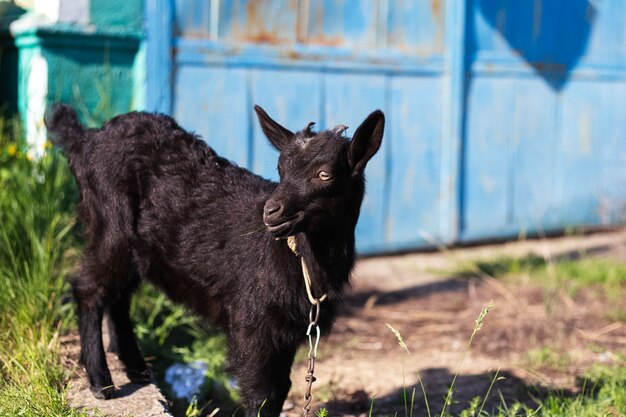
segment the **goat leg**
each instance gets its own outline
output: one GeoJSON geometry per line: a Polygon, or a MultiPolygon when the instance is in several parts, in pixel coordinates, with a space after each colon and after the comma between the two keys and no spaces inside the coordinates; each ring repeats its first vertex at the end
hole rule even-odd
{"type": "Polygon", "coordinates": [[[141,354],[134,334],[132,321],[129,315],[130,303],[130,292],[123,292],[119,299],[112,302],[109,307],[109,324],[110,344],[109,349],[114,348],[117,355],[124,365],[127,376],[133,383],[146,383],[151,381],[151,373],[146,364],[145,360],[141,354]]]}
{"type": "Polygon", "coordinates": [[[91,390],[95,397],[99,399],[108,399],[112,398],[114,391],[114,387],[110,373],[107,364],[102,339],[102,324],[103,308],[101,304],[94,306],[89,306],[79,300],[78,303],[79,327],[81,347],[81,361],[87,373],[91,390]]]}
{"type": "Polygon", "coordinates": [[[290,371],[295,355],[296,348],[285,348],[280,351],[276,351],[274,346],[267,346],[270,344],[269,337],[264,339],[264,343],[256,343],[248,337],[248,344],[245,337],[236,339],[244,342],[245,347],[239,344],[231,345],[229,356],[230,367],[237,380],[242,398],[246,417],[278,417],[281,413],[284,402],[291,387],[290,371]]]}

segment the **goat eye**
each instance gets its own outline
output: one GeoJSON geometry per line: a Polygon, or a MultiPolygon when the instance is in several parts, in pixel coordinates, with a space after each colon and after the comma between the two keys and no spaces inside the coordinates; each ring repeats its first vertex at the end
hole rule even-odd
{"type": "Polygon", "coordinates": [[[318,173],[318,178],[322,180],[323,181],[328,181],[332,179],[332,174],[328,173],[330,172],[324,171],[323,170],[318,173]]]}

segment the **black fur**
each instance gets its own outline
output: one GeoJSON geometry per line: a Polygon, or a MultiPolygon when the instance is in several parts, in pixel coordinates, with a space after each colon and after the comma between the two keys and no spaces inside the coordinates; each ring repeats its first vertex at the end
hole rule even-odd
{"type": "Polygon", "coordinates": [[[289,375],[296,348],[304,339],[310,305],[305,292],[300,264],[283,238],[293,235],[313,277],[313,294],[328,294],[328,301],[323,303],[320,325],[324,334],[328,333],[354,264],[354,232],[364,192],[363,168],[380,147],[384,126],[383,112],[375,111],[364,121],[351,141],[341,136],[344,127],[314,133],[309,126],[294,134],[271,119],[260,107],[255,107],[263,131],[280,152],[278,169],[282,180],[277,184],[263,179],[223,159],[199,139],[183,130],[168,116],[134,112],[113,118],[100,129],[84,129],[71,108],[57,103],[45,120],[52,139],[66,154],[80,190],[79,210],[87,240],[81,272],[72,282],[79,318],[81,358],[95,396],[108,399],[115,393],[105,357],[101,334],[102,314],[108,311],[112,332],[111,349],[117,353],[132,380],[146,380],[150,375],[137,345],[128,311],[131,294],[141,279],[152,282],[174,299],[227,332],[229,369],[237,379],[247,416],[255,416],[265,400],[261,415],[278,416],[291,384],[289,375]]]}

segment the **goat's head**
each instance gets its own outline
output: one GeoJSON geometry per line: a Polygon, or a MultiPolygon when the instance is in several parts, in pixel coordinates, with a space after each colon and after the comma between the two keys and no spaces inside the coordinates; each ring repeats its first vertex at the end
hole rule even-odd
{"type": "Polygon", "coordinates": [[[313,123],[309,123],[303,130],[293,133],[270,118],[262,108],[255,106],[262,130],[270,141],[280,152],[278,167],[280,182],[273,194],[265,203],[263,217],[267,229],[277,238],[284,238],[299,232],[320,232],[325,230],[349,227],[354,228],[359,212],[364,192],[364,179],[363,172],[367,163],[380,147],[384,129],[384,114],[379,110],[372,112],[357,129],[351,141],[342,136],[347,126],[340,125],[332,129],[316,132],[312,130],[313,123]]]}

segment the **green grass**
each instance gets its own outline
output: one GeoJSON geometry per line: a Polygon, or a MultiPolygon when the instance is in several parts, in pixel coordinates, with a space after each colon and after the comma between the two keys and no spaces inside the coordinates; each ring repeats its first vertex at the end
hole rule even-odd
{"type": "Polygon", "coordinates": [[[544,346],[540,348],[535,348],[526,353],[523,362],[524,366],[531,369],[538,369],[562,372],[566,371],[571,363],[571,358],[567,352],[559,352],[549,346],[544,346]]]}
{"type": "Polygon", "coordinates": [[[63,394],[67,373],[61,366],[57,352],[59,335],[68,329],[72,320],[72,311],[63,300],[68,292],[64,279],[72,262],[70,249],[74,244],[73,230],[76,222],[71,209],[76,194],[68,169],[60,158],[49,155],[39,161],[30,161],[18,129],[0,122],[0,318],[0,412],[2,416],[76,416],[81,414],[68,408],[63,394]]]}
{"type": "MultiPolygon", "coordinates": [[[[594,366],[579,379],[579,392],[575,395],[554,391],[544,396],[535,395],[534,404],[530,405],[519,402],[507,403],[500,394],[501,402],[490,409],[487,406],[487,399],[492,391],[498,391],[499,371],[491,378],[489,387],[483,396],[474,398],[457,414],[461,417],[607,417],[626,417],[626,356],[622,356],[614,366],[594,366]]],[[[418,371],[417,372],[418,383],[423,394],[424,408],[427,412],[428,417],[435,415],[442,417],[451,417],[448,407],[454,400],[454,385],[462,365],[471,346],[473,338],[477,332],[481,330],[484,321],[491,307],[491,305],[481,311],[460,362],[451,382],[442,407],[439,414],[432,414],[427,394],[418,371]]],[[[545,348],[531,353],[532,359],[542,366],[549,365],[557,368],[565,366],[551,349],[545,348]]],[[[411,388],[404,385],[405,401],[405,417],[412,417],[414,412],[414,399],[416,387],[412,388],[412,396],[409,408],[405,394],[411,388]]],[[[398,340],[400,345],[410,358],[411,354],[402,336],[393,326],[386,324],[398,340]]],[[[373,416],[373,398],[368,416],[373,416]]],[[[533,395],[534,387],[528,387],[529,394],[533,395]]]]}
{"type": "Polygon", "coordinates": [[[544,301],[547,310],[550,315],[555,309],[555,302],[563,295],[574,298],[584,290],[587,295],[598,297],[606,306],[604,318],[608,320],[626,322],[626,307],[622,301],[626,296],[626,263],[610,258],[602,258],[586,257],[582,251],[576,259],[560,258],[552,260],[547,260],[536,255],[529,255],[521,258],[511,257],[502,257],[492,260],[483,260],[464,262],[461,267],[454,271],[438,271],[447,274],[451,274],[463,277],[495,278],[514,285],[536,285],[543,288],[545,296],[544,301]]]}
{"type": "Polygon", "coordinates": [[[554,283],[563,286],[573,296],[582,289],[593,287],[602,287],[606,289],[607,295],[626,286],[626,264],[609,258],[586,258],[582,252],[579,259],[557,259],[551,262],[541,257],[534,255],[530,255],[521,258],[505,257],[488,261],[476,261],[457,272],[463,275],[474,276],[484,274],[496,278],[504,278],[525,275],[532,278],[537,282],[554,283]]]}
{"type": "Polygon", "coordinates": [[[553,394],[540,401],[534,409],[516,404],[510,407],[503,407],[496,416],[536,415],[542,417],[597,417],[604,416],[619,417],[626,416],[626,361],[619,366],[614,367],[598,366],[593,368],[582,377],[580,383],[581,391],[578,395],[572,396],[553,394]],[[514,407],[519,410],[518,414],[509,413],[514,407]],[[536,414],[528,414],[532,411],[536,414]],[[505,413],[508,408],[509,414],[505,413]]]}

